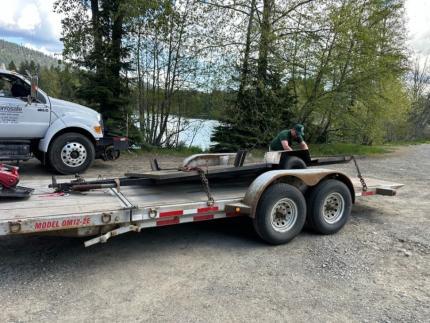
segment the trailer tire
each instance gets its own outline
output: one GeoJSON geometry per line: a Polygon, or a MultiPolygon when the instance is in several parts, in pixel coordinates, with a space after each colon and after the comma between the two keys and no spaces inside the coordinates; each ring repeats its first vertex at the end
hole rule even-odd
{"type": "Polygon", "coordinates": [[[352,204],[352,199],[351,194],[347,186],[339,180],[330,179],[323,181],[310,191],[309,197],[307,203],[307,225],[313,230],[322,234],[333,234],[340,230],[346,223],[351,212],[352,204]]]}
{"type": "Polygon", "coordinates": [[[284,169],[305,169],[307,168],[306,164],[301,158],[294,156],[289,156],[291,157],[287,157],[285,161],[281,164],[281,168],[284,169]]]}
{"type": "Polygon", "coordinates": [[[94,160],[95,156],[95,149],[93,143],[85,136],[79,133],[69,132],[71,133],[65,133],[55,138],[50,147],[48,153],[48,157],[49,165],[57,172],[61,174],[75,174],[83,172],[90,167],[94,160]]]}
{"type": "Polygon", "coordinates": [[[257,208],[255,217],[253,220],[254,227],[258,235],[267,243],[275,245],[287,243],[300,233],[304,225],[306,218],[306,202],[302,193],[295,187],[291,185],[283,183],[279,183],[271,186],[264,192],[259,201],[257,208]]]}

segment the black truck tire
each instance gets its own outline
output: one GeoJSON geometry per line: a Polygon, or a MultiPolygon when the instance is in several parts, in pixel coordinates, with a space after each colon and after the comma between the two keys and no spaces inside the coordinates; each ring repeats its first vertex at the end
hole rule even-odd
{"type": "Polygon", "coordinates": [[[282,169],[305,169],[307,168],[306,164],[301,158],[294,156],[288,156],[285,161],[280,165],[282,169]]]}
{"type": "Polygon", "coordinates": [[[310,192],[307,203],[307,208],[308,212],[307,217],[307,226],[318,233],[325,234],[333,234],[340,230],[346,223],[351,212],[352,204],[352,199],[351,194],[347,186],[339,180],[329,179],[321,182],[314,188],[310,192]]]}
{"type": "Polygon", "coordinates": [[[279,183],[271,186],[264,192],[259,201],[257,208],[255,217],[253,220],[254,227],[259,236],[267,243],[275,245],[287,243],[300,233],[304,225],[306,218],[306,202],[302,193],[295,187],[291,185],[283,183],[279,183]]]}
{"type": "Polygon", "coordinates": [[[60,174],[75,174],[83,172],[91,166],[95,157],[95,149],[93,143],[85,136],[79,133],[69,132],[71,133],[65,133],[54,139],[50,146],[48,153],[48,159],[50,167],[60,174]]]}

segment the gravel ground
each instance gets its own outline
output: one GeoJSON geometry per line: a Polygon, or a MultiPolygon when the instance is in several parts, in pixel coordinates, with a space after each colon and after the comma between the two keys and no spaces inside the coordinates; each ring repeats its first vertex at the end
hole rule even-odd
{"type": "MultiPolygon", "coordinates": [[[[0,322],[50,321],[77,322],[131,322],[135,321],[168,322],[219,322],[223,321],[310,322],[429,322],[430,314],[430,187],[430,145],[409,146],[393,154],[359,160],[364,175],[407,184],[395,197],[371,197],[360,200],[353,208],[352,216],[344,229],[331,237],[304,232],[287,245],[273,247],[264,244],[256,237],[249,219],[241,218],[145,230],[139,234],[132,233],[115,238],[104,244],[85,249],[81,239],[45,237],[19,237],[0,238],[0,322]]],[[[97,162],[87,175],[119,175],[127,169],[138,170],[148,163],[148,157],[126,156],[114,163],[97,162]]],[[[24,179],[46,178],[47,174],[35,161],[21,165],[24,179]]],[[[180,159],[162,157],[162,164],[177,165],[180,159]]],[[[345,165],[344,170],[353,175],[352,165],[345,165]]]]}

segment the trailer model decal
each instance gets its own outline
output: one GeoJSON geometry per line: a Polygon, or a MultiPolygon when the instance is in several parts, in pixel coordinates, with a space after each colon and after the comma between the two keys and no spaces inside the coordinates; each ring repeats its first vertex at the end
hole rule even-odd
{"type": "Polygon", "coordinates": [[[81,226],[91,225],[91,221],[90,217],[85,217],[83,218],[79,218],[65,219],[61,221],[57,220],[47,221],[36,222],[34,225],[34,229],[37,231],[42,230],[58,228],[59,229],[63,228],[67,228],[81,226]]]}

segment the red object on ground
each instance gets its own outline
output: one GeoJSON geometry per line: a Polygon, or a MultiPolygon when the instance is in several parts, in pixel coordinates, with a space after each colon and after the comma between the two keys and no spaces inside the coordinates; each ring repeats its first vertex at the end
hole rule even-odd
{"type": "Polygon", "coordinates": [[[0,183],[3,187],[4,188],[8,189],[16,187],[19,181],[19,174],[18,172],[19,168],[17,167],[4,164],[0,164],[0,183]]]}

